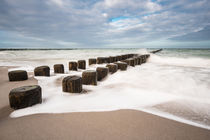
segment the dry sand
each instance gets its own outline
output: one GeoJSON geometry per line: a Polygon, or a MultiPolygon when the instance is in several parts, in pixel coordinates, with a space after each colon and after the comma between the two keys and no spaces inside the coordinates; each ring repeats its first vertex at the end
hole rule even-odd
{"type": "Polygon", "coordinates": [[[10,118],[9,115],[13,110],[9,107],[8,97],[9,91],[13,88],[25,85],[37,84],[36,80],[30,77],[29,80],[20,82],[9,82],[7,74],[7,67],[0,67],[0,135],[0,140],[42,140],[75,139],[82,139],[97,140],[101,139],[116,140],[140,139],[165,140],[176,140],[174,139],[183,140],[206,140],[210,139],[210,131],[205,129],[200,128],[170,120],[146,113],[140,111],[128,110],[124,110],[105,112],[74,113],[58,114],[40,114],[28,116],[17,118],[10,118]]]}

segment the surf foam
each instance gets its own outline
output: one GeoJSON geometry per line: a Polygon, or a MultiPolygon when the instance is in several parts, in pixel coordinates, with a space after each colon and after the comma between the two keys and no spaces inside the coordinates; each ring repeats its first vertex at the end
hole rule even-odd
{"type": "MultiPolygon", "coordinates": [[[[171,101],[175,102],[180,99],[192,102],[199,106],[201,103],[206,104],[210,104],[210,97],[209,93],[210,89],[210,82],[209,59],[195,58],[188,58],[164,57],[155,55],[151,55],[148,63],[134,67],[129,67],[127,71],[118,71],[117,73],[110,75],[102,82],[98,82],[98,86],[83,86],[84,90],[89,92],[86,94],[71,94],[62,92],[61,82],[63,77],[70,75],[81,75],[82,71],[77,72],[66,72],[66,74],[54,74],[50,77],[35,77],[42,88],[43,99],[43,103],[28,108],[17,110],[11,113],[10,117],[20,117],[26,115],[41,113],[57,113],[80,112],[109,111],[123,109],[130,109],[141,110],[155,113],[166,117],[167,118],[174,119],[180,122],[179,116],[175,117],[172,115],[162,112],[162,113],[149,108],[153,106],[166,103],[171,101]]],[[[210,127],[191,120],[186,120],[182,118],[181,120],[186,123],[206,128],[210,127]]],[[[95,69],[96,67],[102,65],[97,65],[88,67],[88,69],[95,69]]],[[[204,108],[204,113],[209,111],[204,108]]],[[[198,113],[195,109],[195,113],[198,113]]]]}

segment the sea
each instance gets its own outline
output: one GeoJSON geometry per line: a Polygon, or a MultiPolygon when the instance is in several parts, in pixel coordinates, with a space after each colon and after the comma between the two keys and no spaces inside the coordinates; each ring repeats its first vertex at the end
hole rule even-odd
{"type": "Polygon", "coordinates": [[[67,70],[69,61],[86,60],[86,66],[88,70],[94,70],[100,66],[107,66],[104,64],[88,65],[88,59],[106,56],[113,56],[130,53],[142,54],[146,54],[155,49],[93,49],[49,50],[6,50],[0,51],[0,66],[14,66],[8,70],[27,70],[29,77],[33,77],[33,69],[38,66],[46,65],[50,67],[51,75],[50,77],[35,77],[42,89],[42,96],[43,100],[42,104],[38,104],[27,108],[13,111],[9,116],[14,118],[28,115],[44,113],[60,113],[83,112],[90,112],[111,111],[125,109],[129,109],[142,111],[180,122],[208,129],[210,129],[210,49],[164,49],[160,52],[155,54],[150,54],[150,56],[146,63],[132,67],[128,67],[127,71],[122,71],[118,70],[115,74],[110,74],[102,81],[98,82],[97,86],[83,85],[84,92],[81,94],[66,93],[62,91],[62,79],[67,76],[72,75],[76,75],[80,76],[84,70],[72,71],[67,70]],[[65,74],[55,74],[53,71],[53,64],[64,64],[65,70],[65,74]]]}

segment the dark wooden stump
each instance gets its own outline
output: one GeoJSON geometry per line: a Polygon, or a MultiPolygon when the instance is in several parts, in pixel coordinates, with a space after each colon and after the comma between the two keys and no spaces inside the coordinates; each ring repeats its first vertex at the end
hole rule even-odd
{"type": "Polygon", "coordinates": [[[138,54],[133,54],[133,57],[138,57],[140,55],[138,54]]]}
{"type": "Polygon", "coordinates": [[[123,71],[127,70],[127,63],[123,62],[115,62],[117,63],[114,63],[118,65],[118,69],[122,70],[123,71]]]}
{"type": "Polygon", "coordinates": [[[64,65],[62,64],[55,64],[54,67],[54,73],[64,73],[64,65]]]}
{"type": "Polygon", "coordinates": [[[143,64],[143,57],[139,57],[141,58],[141,64],[143,64]]]}
{"type": "Polygon", "coordinates": [[[122,60],[125,60],[129,57],[127,56],[129,55],[125,54],[123,55],[122,56],[122,60]]]}
{"type": "Polygon", "coordinates": [[[110,73],[114,73],[117,72],[118,68],[119,67],[115,64],[107,64],[106,67],[108,67],[110,73]]]}
{"type": "Polygon", "coordinates": [[[145,54],[144,57],[145,55],[145,64],[146,62],[150,56],[149,54],[145,54]]]}
{"type": "Polygon", "coordinates": [[[141,57],[136,58],[138,59],[138,65],[141,65],[141,57]]]}
{"type": "Polygon", "coordinates": [[[136,58],[132,58],[134,59],[134,65],[138,65],[138,58],[134,57],[136,58]]]}
{"type": "Polygon", "coordinates": [[[97,64],[101,64],[105,63],[106,58],[104,57],[98,57],[97,60],[97,64]]]}
{"type": "Polygon", "coordinates": [[[77,62],[72,62],[74,61],[70,62],[69,63],[69,70],[77,71],[77,66],[78,66],[77,62]]]}
{"type": "Polygon", "coordinates": [[[110,63],[110,58],[108,57],[104,57],[104,63],[110,63]]]}
{"type": "Polygon", "coordinates": [[[97,70],[97,80],[100,81],[105,78],[108,74],[109,71],[108,68],[104,67],[97,67],[96,72],[97,70]]]}
{"type": "Polygon", "coordinates": [[[146,56],[144,55],[142,55],[142,63],[145,63],[146,61],[146,56]]]}
{"type": "Polygon", "coordinates": [[[130,60],[129,58],[129,65],[134,67],[135,65],[135,61],[132,57],[130,60]]]}
{"type": "Polygon", "coordinates": [[[13,89],[10,91],[9,96],[10,107],[14,109],[19,109],[24,108],[40,103],[42,103],[42,98],[41,87],[37,85],[34,85],[30,86],[25,86],[13,89]]]}
{"type": "Polygon", "coordinates": [[[127,64],[128,66],[129,64],[129,60],[127,59],[125,60],[120,61],[123,62],[127,64]]]}
{"type": "Polygon", "coordinates": [[[136,57],[134,57],[135,61],[135,65],[139,65],[138,62],[138,58],[136,57]]]}
{"type": "Polygon", "coordinates": [[[37,76],[50,76],[50,68],[47,66],[39,66],[41,67],[36,67],[34,70],[34,75],[37,76]]]}
{"type": "Polygon", "coordinates": [[[115,57],[114,56],[110,56],[110,63],[114,63],[115,61],[115,57]]]}
{"type": "Polygon", "coordinates": [[[97,85],[97,72],[92,70],[86,70],[88,71],[84,71],[82,74],[82,83],[85,85],[97,85]]]}
{"type": "Polygon", "coordinates": [[[141,60],[141,64],[143,64],[143,59],[144,59],[142,55],[140,56],[141,60]]]}
{"type": "Polygon", "coordinates": [[[114,57],[114,62],[117,62],[118,60],[117,56],[114,57]]]}
{"type": "Polygon", "coordinates": [[[162,51],[162,49],[158,49],[158,50],[151,51],[150,53],[156,53],[162,51]]]}
{"type": "Polygon", "coordinates": [[[134,54],[128,54],[128,58],[130,58],[134,57],[134,54]]]}
{"type": "Polygon", "coordinates": [[[110,63],[113,63],[115,59],[113,56],[111,56],[109,57],[110,63]]]}
{"type": "Polygon", "coordinates": [[[118,56],[117,57],[117,61],[121,61],[122,60],[122,56],[120,55],[118,56]]]}
{"type": "Polygon", "coordinates": [[[96,64],[96,59],[94,58],[90,58],[89,61],[89,65],[96,64]]]}
{"type": "Polygon", "coordinates": [[[68,76],[64,78],[62,82],[62,86],[63,92],[76,93],[81,93],[82,91],[82,78],[78,76],[68,76]]]}
{"type": "Polygon", "coordinates": [[[9,81],[21,81],[29,79],[28,78],[27,72],[23,70],[14,70],[16,71],[12,71],[8,72],[9,81]]]}
{"type": "Polygon", "coordinates": [[[84,60],[79,60],[78,63],[78,68],[81,69],[86,69],[86,61],[84,60]]]}

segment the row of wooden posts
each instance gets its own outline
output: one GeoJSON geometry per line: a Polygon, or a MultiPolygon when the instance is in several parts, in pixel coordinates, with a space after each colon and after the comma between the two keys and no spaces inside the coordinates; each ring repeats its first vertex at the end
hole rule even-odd
{"type": "MultiPolygon", "coordinates": [[[[113,73],[117,72],[118,69],[122,71],[123,71],[127,70],[127,66],[131,66],[133,67],[136,65],[141,65],[141,64],[146,62],[147,58],[149,58],[149,54],[142,55],[134,54],[126,54],[122,55],[105,57],[92,58],[88,59],[89,65],[98,64],[106,64],[106,66],[104,67],[97,67],[95,71],[93,70],[87,70],[82,72],[82,77],[78,76],[68,76],[63,79],[62,84],[62,89],[64,92],[75,93],[81,93],[83,89],[82,90],[82,85],[97,85],[97,81],[100,81],[104,79],[108,74],[109,73],[113,73]]],[[[41,88],[39,85],[33,85],[31,86],[25,86],[13,89],[10,93],[9,96],[10,106],[15,109],[25,108],[26,107],[31,106],[38,103],[42,103],[41,88]]],[[[27,72],[22,70],[19,70],[15,71],[11,71],[8,73],[9,79],[9,81],[19,81],[26,80],[28,79],[27,72]]],[[[76,71],[80,69],[86,70],[86,61],[84,60],[80,60],[76,62],[74,61],[69,62],[69,70],[76,71]]],[[[50,76],[50,68],[47,66],[39,66],[41,67],[36,67],[34,70],[34,75],[37,76],[50,76]]],[[[54,73],[64,73],[64,65],[62,64],[55,64],[54,67],[54,73]]]]}

